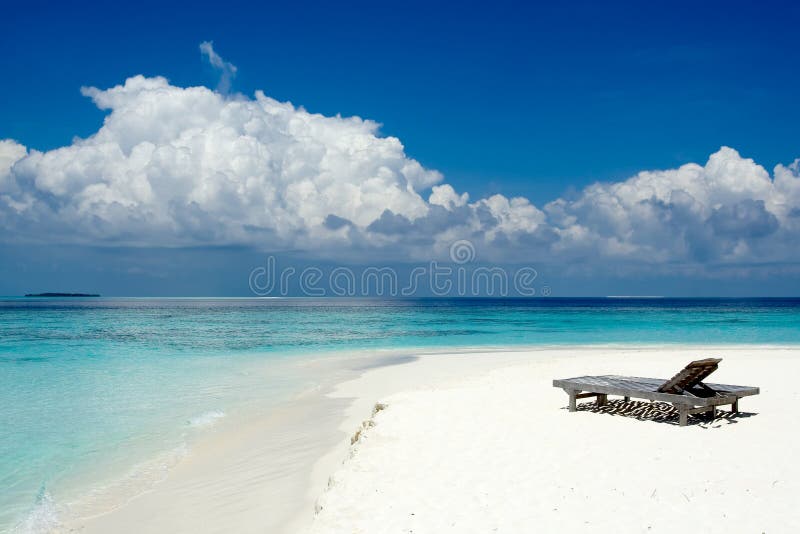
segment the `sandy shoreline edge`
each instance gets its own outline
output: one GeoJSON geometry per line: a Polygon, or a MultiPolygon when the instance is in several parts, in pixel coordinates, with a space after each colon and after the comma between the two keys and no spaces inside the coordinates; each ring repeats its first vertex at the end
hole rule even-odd
{"type": "MultiPolygon", "coordinates": [[[[361,367],[352,368],[297,401],[297,405],[267,421],[240,420],[241,427],[224,426],[203,442],[161,484],[109,513],[69,525],[69,531],[90,532],[230,531],[245,532],[323,532],[371,530],[378,527],[365,521],[352,501],[356,496],[343,480],[347,480],[352,470],[365,469],[360,463],[365,441],[379,452],[373,428],[364,433],[367,438],[352,448],[350,439],[378,402],[385,402],[392,408],[379,415],[378,423],[385,428],[397,408],[417,396],[456,390],[469,397],[467,384],[513,369],[530,382],[535,410],[559,415],[558,425],[573,423],[560,417],[594,417],[603,423],[588,422],[602,435],[617,431],[606,421],[624,419],[596,414],[563,414],[565,397],[561,391],[542,385],[557,377],[610,372],[657,376],[671,374],[690,359],[710,354],[725,358],[715,381],[765,386],[767,378],[756,363],[757,359],[778,360],[796,373],[800,348],[790,346],[619,346],[603,346],[505,347],[392,351],[364,361],[361,367]],[[274,463],[268,457],[283,454],[285,462],[274,463]],[[318,425],[314,432],[303,432],[308,425],[318,425]]],[[[635,421],[639,426],[632,430],[634,437],[668,425],[635,421]]],[[[372,502],[371,516],[382,517],[382,526],[393,525],[372,502]]],[[[497,413],[504,408],[488,398],[484,401],[497,413]]],[[[747,401],[742,410],[759,407],[760,400],[747,401]]],[[[497,393],[477,387],[471,394],[491,395],[497,393]]],[[[448,457],[446,449],[431,450],[430,455],[448,457]]],[[[738,425],[748,426],[762,414],[738,425]]],[[[415,524],[416,531],[425,532],[425,525],[415,524]]],[[[367,481],[380,488],[380,478],[367,481]]],[[[384,461],[385,469],[391,470],[392,461],[384,461]]],[[[416,423],[422,432],[424,417],[416,423]]],[[[371,502],[359,494],[356,501],[371,502]]],[[[395,469],[409,469],[404,465],[394,465],[395,469]]],[[[428,480],[431,492],[437,486],[428,480]]],[[[457,414],[457,405],[448,409],[457,414]]]]}

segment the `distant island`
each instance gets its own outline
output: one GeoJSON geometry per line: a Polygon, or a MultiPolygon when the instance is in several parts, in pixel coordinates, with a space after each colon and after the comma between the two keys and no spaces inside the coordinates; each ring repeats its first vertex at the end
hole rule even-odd
{"type": "Polygon", "coordinates": [[[31,294],[26,294],[25,297],[100,297],[99,294],[73,293],[66,293],[50,292],[45,293],[31,294]]]}

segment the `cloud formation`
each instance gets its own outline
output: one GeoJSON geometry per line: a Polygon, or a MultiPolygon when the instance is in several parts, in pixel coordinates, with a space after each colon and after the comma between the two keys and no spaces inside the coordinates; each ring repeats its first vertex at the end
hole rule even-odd
{"type": "Polygon", "coordinates": [[[556,200],[545,207],[548,219],[560,236],[556,249],[573,252],[582,251],[608,257],[626,258],[649,262],[696,261],[748,262],[753,261],[794,261],[799,256],[790,243],[799,236],[798,218],[791,213],[800,203],[800,179],[797,160],[790,166],[777,165],[772,179],[766,170],[751,159],[742,158],[735,149],[724,147],[712,155],[705,165],[687,164],[672,170],[642,172],[623,182],[588,186],[574,201],[556,200]]]}
{"type": "MultiPolygon", "coordinates": [[[[450,242],[470,238],[478,247],[480,258],[498,261],[635,262],[643,264],[724,262],[731,263],[798,261],[796,242],[800,236],[800,162],[775,167],[772,177],[762,166],[724,146],[703,165],[691,163],[672,170],[644,171],[622,182],[592,184],[571,199],[557,199],[538,209],[526,199],[498,196],[474,200],[443,181],[442,175],[407,156],[398,138],[380,136],[378,123],[356,117],[326,117],[257,92],[254,98],[227,95],[202,87],[177,87],[160,77],[135,76],[110,89],[84,88],[83,93],[108,114],[102,127],[92,136],[44,153],[10,140],[0,141],[0,224],[5,242],[100,244],[124,246],[170,246],[247,245],[267,250],[292,249],[330,258],[426,259],[446,256],[450,242]]],[[[232,75],[236,70],[205,43],[200,47],[214,66],[232,75]]]]}
{"type": "Polygon", "coordinates": [[[237,67],[231,63],[224,60],[213,48],[213,41],[204,41],[199,46],[202,56],[208,60],[211,66],[220,72],[220,79],[217,90],[223,93],[228,93],[231,86],[232,80],[235,76],[237,71],[237,67]]]}

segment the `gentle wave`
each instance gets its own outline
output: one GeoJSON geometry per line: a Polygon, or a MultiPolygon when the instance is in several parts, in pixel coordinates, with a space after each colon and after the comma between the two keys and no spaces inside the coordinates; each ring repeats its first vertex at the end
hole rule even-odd
{"type": "Polygon", "coordinates": [[[37,501],[34,507],[26,517],[10,531],[15,534],[39,534],[54,531],[62,527],[57,507],[51,495],[46,489],[42,488],[37,498],[37,501]]]}
{"type": "Polygon", "coordinates": [[[169,473],[188,453],[188,446],[184,443],[174,448],[162,452],[147,460],[137,463],[122,477],[102,485],[97,485],[70,502],[56,503],[47,493],[13,534],[41,534],[64,531],[73,531],[76,525],[80,526],[80,521],[86,518],[96,516],[110,511],[151,489],[166,478],[169,473]]]}
{"type": "Polygon", "coordinates": [[[225,417],[226,415],[223,411],[213,410],[201,414],[189,420],[188,425],[193,428],[206,428],[212,426],[217,423],[218,420],[225,417]]]}

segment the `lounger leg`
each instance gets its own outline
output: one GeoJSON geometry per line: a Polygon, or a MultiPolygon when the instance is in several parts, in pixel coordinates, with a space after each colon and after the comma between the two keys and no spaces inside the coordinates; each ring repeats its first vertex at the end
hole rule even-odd
{"type": "Polygon", "coordinates": [[[569,396],[569,412],[575,412],[577,411],[576,402],[576,396],[578,392],[574,390],[568,390],[567,392],[569,396]]]}
{"type": "Polygon", "coordinates": [[[629,402],[630,400],[630,396],[624,396],[624,400],[625,402],[629,402]]]}
{"type": "Polygon", "coordinates": [[[732,403],[731,408],[731,412],[733,413],[737,413],[739,412],[738,405],[738,398],[732,403]]]}
{"type": "Polygon", "coordinates": [[[596,401],[598,407],[606,406],[607,402],[607,394],[597,394],[596,401]]]}
{"type": "Polygon", "coordinates": [[[677,407],[679,411],[679,426],[687,426],[688,422],[688,407],[682,405],[678,405],[677,407]]]}
{"type": "Polygon", "coordinates": [[[710,411],[710,415],[712,420],[714,420],[716,417],[716,406],[712,406],[709,411],[710,411]]]}

